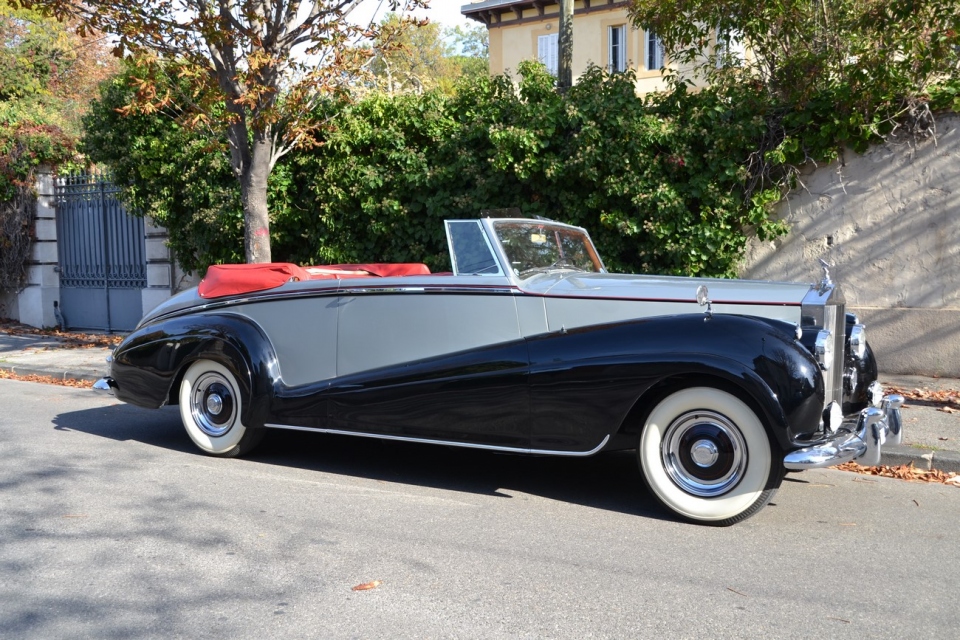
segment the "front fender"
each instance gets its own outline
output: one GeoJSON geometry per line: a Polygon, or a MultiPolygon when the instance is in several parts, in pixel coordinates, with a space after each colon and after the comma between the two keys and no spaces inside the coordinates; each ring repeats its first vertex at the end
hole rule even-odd
{"type": "Polygon", "coordinates": [[[713,385],[727,389],[748,400],[761,417],[771,436],[784,451],[795,448],[804,435],[818,430],[822,415],[824,396],[823,380],[816,363],[806,349],[795,340],[794,328],[749,317],[700,314],[658,317],[581,328],[538,337],[529,341],[535,412],[548,416],[535,427],[555,439],[589,430],[596,441],[613,423],[627,438],[618,440],[617,447],[626,443],[637,433],[647,412],[667,393],[686,386],[713,385]]]}
{"type": "Polygon", "coordinates": [[[115,396],[124,402],[150,408],[177,401],[176,384],[189,364],[201,359],[212,359],[226,366],[235,376],[245,399],[241,416],[244,424],[251,427],[261,426],[278,377],[277,359],[272,344],[259,327],[247,317],[233,314],[199,314],[178,317],[144,326],[128,336],[114,351],[111,372],[116,384],[115,396]]]}

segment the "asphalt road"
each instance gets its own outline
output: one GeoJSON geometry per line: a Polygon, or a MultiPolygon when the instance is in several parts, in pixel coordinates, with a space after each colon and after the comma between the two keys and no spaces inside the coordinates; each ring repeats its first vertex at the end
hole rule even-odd
{"type": "Polygon", "coordinates": [[[956,595],[960,584],[960,489],[862,476],[831,470],[790,475],[772,505],[741,525],[720,529],[677,523],[660,511],[643,488],[631,454],[609,454],[582,461],[529,458],[309,434],[277,433],[250,459],[219,460],[197,454],[182,431],[176,410],[144,411],[83,390],[1,380],[0,399],[0,638],[116,637],[357,638],[742,638],[849,638],[956,637],[960,616],[956,595]],[[354,585],[380,580],[376,589],[352,591],[354,585]]]}

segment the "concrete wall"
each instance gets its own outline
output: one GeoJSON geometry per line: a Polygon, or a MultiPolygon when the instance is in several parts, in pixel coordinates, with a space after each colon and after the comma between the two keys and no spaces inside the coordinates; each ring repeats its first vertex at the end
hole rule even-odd
{"type": "Polygon", "coordinates": [[[846,293],[848,309],[856,313],[867,326],[868,340],[878,354],[882,372],[960,377],[960,115],[939,116],[936,141],[890,143],[874,147],[862,156],[847,151],[841,162],[822,167],[802,177],[805,187],[792,194],[780,207],[780,216],[791,224],[791,234],[774,242],[751,242],[742,271],[742,277],[810,281],[819,279],[818,257],[836,266],[830,272],[846,293]]]}

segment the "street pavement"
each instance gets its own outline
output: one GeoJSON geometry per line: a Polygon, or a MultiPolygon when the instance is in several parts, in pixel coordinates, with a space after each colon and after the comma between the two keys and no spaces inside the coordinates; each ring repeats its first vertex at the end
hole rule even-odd
{"type": "Polygon", "coordinates": [[[687,525],[661,510],[644,487],[632,452],[610,452],[583,459],[509,456],[470,450],[279,430],[241,460],[212,458],[197,451],[183,431],[176,407],[146,410],[83,389],[0,379],[0,638],[22,640],[153,638],[310,639],[321,638],[566,639],[570,638],[851,639],[956,638],[960,623],[957,529],[960,493],[955,487],[821,469],[787,475],[773,502],[750,520],[725,528],[687,525]]]}
{"type": "MultiPolygon", "coordinates": [[[[960,409],[940,402],[908,399],[903,410],[904,428],[903,445],[883,447],[881,464],[891,466],[913,464],[915,468],[926,470],[935,469],[947,472],[960,472],[960,409]]],[[[93,382],[108,373],[107,358],[112,350],[106,347],[76,348],[69,341],[52,334],[22,334],[0,331],[0,369],[24,376],[36,375],[93,382]]],[[[917,390],[933,394],[947,390],[960,391],[960,379],[885,374],[881,373],[880,382],[887,388],[909,391],[917,390]]]]}

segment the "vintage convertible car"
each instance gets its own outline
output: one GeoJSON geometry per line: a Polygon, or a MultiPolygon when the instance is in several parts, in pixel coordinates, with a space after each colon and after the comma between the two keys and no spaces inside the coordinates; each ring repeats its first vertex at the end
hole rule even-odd
{"type": "Polygon", "coordinates": [[[882,443],[900,441],[902,397],[883,395],[862,324],[844,309],[844,297],[825,269],[820,283],[805,284],[608,274],[585,230],[545,219],[482,219],[445,222],[453,273],[432,273],[422,264],[378,264],[305,267],[283,264],[212,266],[198,288],[177,295],[148,314],[112,354],[111,375],[94,386],[144,408],[177,403],[188,435],[201,450],[214,456],[236,456],[252,450],[267,429],[290,429],[553,456],[588,456],[612,449],[635,449],[645,483],[664,507],[691,521],[724,525],[745,519],[766,505],[787,472],[851,461],[877,465],[882,443]]]}

